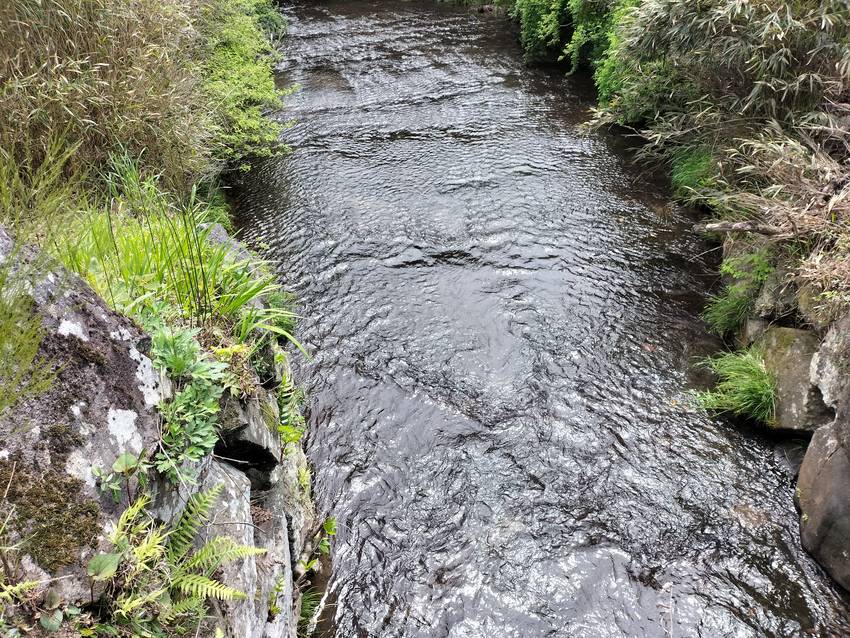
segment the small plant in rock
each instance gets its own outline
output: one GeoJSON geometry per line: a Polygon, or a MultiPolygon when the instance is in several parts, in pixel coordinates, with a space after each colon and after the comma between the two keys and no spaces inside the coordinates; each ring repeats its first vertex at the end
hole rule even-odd
{"type": "Polygon", "coordinates": [[[197,631],[205,615],[207,602],[211,599],[226,600],[244,599],[246,594],[226,585],[215,578],[215,571],[225,563],[264,553],[263,549],[240,545],[227,536],[213,538],[196,550],[195,537],[208,519],[210,510],[222,489],[220,485],[210,490],[192,495],[179,519],[170,528],[156,523],[145,510],[150,498],[144,495],[124,511],[110,537],[113,551],[96,555],[88,564],[88,572],[92,580],[106,583],[106,592],[101,598],[98,622],[85,629],[83,635],[163,638],[197,631]]]}
{"type": "Polygon", "coordinates": [[[313,631],[312,624],[320,605],[323,594],[321,590],[310,587],[301,592],[301,601],[298,625],[298,634],[299,638],[307,638],[312,635],[313,631]]]}
{"type": "Polygon", "coordinates": [[[284,446],[295,445],[301,441],[306,429],[305,419],[302,410],[304,399],[304,392],[294,384],[289,368],[286,364],[285,354],[281,352],[279,356],[279,362],[284,369],[283,378],[277,392],[277,399],[279,410],[279,423],[277,429],[284,446]]]}
{"type": "Polygon", "coordinates": [[[138,456],[128,453],[121,454],[112,465],[110,472],[106,472],[100,467],[92,467],[93,474],[98,481],[101,490],[110,493],[116,503],[120,503],[122,492],[126,495],[128,504],[135,499],[134,492],[148,489],[148,477],[149,463],[144,459],[144,452],[138,456]],[[131,486],[135,482],[135,490],[131,486]]]}
{"type": "Polygon", "coordinates": [[[700,405],[707,410],[747,417],[767,425],[772,425],[774,421],[776,392],[775,381],[765,366],[762,353],[754,347],[744,351],[725,353],[705,359],[701,364],[717,375],[718,381],[713,390],[696,394],[700,405]]]}
{"type": "Polygon", "coordinates": [[[152,356],[154,365],[167,371],[178,387],[172,399],[160,407],[164,422],[160,448],[155,458],[156,469],[174,481],[180,476],[183,463],[199,461],[212,451],[218,439],[218,416],[227,373],[227,365],[221,362],[210,360],[202,353],[193,330],[163,328],[153,335],[152,356]]]}
{"type": "Polygon", "coordinates": [[[722,274],[733,278],[733,282],[727,285],[721,293],[712,297],[702,315],[713,331],[720,336],[725,336],[737,330],[749,314],[762,285],[773,269],[766,255],[762,250],[744,256],[726,259],[722,264],[720,270],[722,274]]]}

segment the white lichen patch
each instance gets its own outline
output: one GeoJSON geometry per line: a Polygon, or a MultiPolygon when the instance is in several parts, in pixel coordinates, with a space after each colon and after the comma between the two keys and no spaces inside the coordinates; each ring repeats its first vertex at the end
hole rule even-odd
{"type": "Polygon", "coordinates": [[[10,454],[9,450],[5,449],[1,449],[3,450],[0,450],[0,460],[6,460],[9,458],[10,454]]]}
{"type": "Polygon", "coordinates": [[[87,446],[88,449],[77,449],[70,453],[66,461],[65,468],[66,472],[71,476],[80,480],[92,488],[96,487],[96,481],[92,469],[93,465],[91,455],[90,446],[87,446]]]}
{"type": "Polygon", "coordinates": [[[58,335],[65,337],[72,335],[77,337],[83,341],[87,341],[89,340],[81,324],[65,319],[63,319],[60,323],[58,330],[58,335]]]}
{"type": "Polygon", "coordinates": [[[144,398],[145,402],[148,407],[152,407],[160,403],[162,396],[160,389],[159,378],[158,374],[154,371],[151,360],[132,346],[129,351],[130,358],[138,363],[135,374],[139,383],[138,387],[144,398]]]}
{"type": "MultiPolygon", "coordinates": [[[[110,332],[110,336],[113,340],[120,341],[129,341],[132,337],[130,331],[122,326],[116,330],[110,332]]],[[[107,318],[104,314],[102,317],[104,321],[107,321],[107,318]]]]}
{"type": "Polygon", "coordinates": [[[107,427],[110,434],[116,443],[118,450],[139,454],[143,446],[143,441],[138,429],[135,424],[138,414],[133,410],[115,409],[111,408],[107,415],[107,427]]]}

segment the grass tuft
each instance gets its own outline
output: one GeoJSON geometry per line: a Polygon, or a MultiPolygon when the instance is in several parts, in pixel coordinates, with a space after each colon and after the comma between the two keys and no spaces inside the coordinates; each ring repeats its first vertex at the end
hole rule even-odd
{"type": "Polygon", "coordinates": [[[711,297],[702,316],[714,333],[722,337],[731,334],[739,328],[750,313],[762,285],[773,269],[765,251],[759,251],[739,257],[727,258],[721,265],[720,272],[733,279],[721,293],[711,297]]]}
{"type": "Polygon", "coordinates": [[[697,398],[700,405],[707,410],[721,412],[749,418],[769,426],[774,423],[776,389],[774,380],[766,368],[762,354],[758,349],[752,348],[740,352],[726,353],[705,359],[701,364],[713,372],[719,378],[714,390],[698,393],[697,398]]]}

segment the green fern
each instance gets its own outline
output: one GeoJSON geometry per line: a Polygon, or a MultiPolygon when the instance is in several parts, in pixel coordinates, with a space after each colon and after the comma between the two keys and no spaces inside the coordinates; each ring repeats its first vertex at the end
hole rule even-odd
{"type": "Polygon", "coordinates": [[[97,555],[89,564],[89,572],[96,579],[108,582],[103,602],[102,621],[116,628],[115,635],[163,638],[195,631],[206,613],[207,600],[243,600],[246,594],[215,579],[212,574],[225,563],[264,553],[264,549],[240,545],[228,537],[216,537],[194,550],[194,539],[209,517],[210,510],[223,489],[220,484],[207,491],[193,494],[176,523],[170,527],[157,524],[145,510],[150,498],[144,495],[129,506],[122,514],[110,539],[114,546],[113,553],[97,555]]]}
{"type": "Polygon", "coordinates": [[[224,536],[211,539],[188,560],[185,565],[185,570],[198,570],[205,573],[210,574],[223,564],[237,560],[265,553],[265,549],[249,546],[240,545],[231,538],[224,536]]]}
{"type": "Polygon", "coordinates": [[[223,486],[220,484],[205,492],[198,492],[189,497],[183,512],[180,517],[169,538],[168,547],[168,561],[174,564],[183,559],[191,548],[194,540],[202,526],[207,522],[210,509],[221,493],[223,486]]]}
{"type": "Polygon", "coordinates": [[[203,599],[213,598],[219,600],[241,600],[246,598],[246,594],[234,588],[229,587],[219,582],[205,576],[198,574],[186,574],[176,577],[173,581],[173,586],[182,593],[186,595],[203,599]]]}

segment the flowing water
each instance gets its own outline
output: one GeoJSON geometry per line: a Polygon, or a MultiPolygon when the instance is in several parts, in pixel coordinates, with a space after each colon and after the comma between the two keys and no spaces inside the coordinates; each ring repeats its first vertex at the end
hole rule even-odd
{"type": "Polygon", "coordinates": [[[297,367],[310,398],[309,454],[315,466],[315,492],[321,511],[337,518],[329,616],[336,638],[375,637],[436,638],[850,636],[846,602],[800,548],[789,447],[700,414],[691,407],[689,365],[716,347],[697,318],[711,280],[705,245],[690,229],[694,216],[672,204],[664,186],[632,160],[621,137],[582,130],[592,100],[585,80],[565,78],[563,72],[525,67],[509,23],[500,18],[424,1],[356,0],[285,5],[290,24],[280,75],[281,86],[300,85],[278,118],[297,122],[284,136],[295,152],[260,165],[235,196],[244,236],[280,262],[280,274],[301,301],[299,337],[316,358],[297,367]]]}

